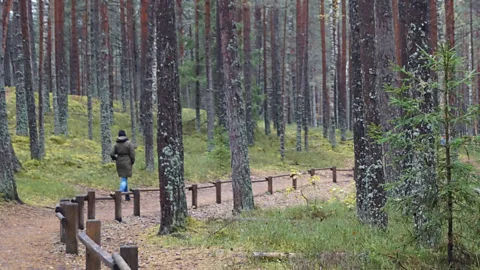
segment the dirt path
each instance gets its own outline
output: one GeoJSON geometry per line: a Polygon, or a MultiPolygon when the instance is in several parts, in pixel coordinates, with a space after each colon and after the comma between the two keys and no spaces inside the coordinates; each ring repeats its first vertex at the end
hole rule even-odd
{"type": "MultiPolygon", "coordinates": [[[[122,224],[114,221],[113,201],[98,201],[96,208],[96,217],[102,221],[102,245],[108,252],[118,252],[119,245],[130,244],[135,244],[139,246],[141,269],[157,269],[162,268],[185,269],[202,269],[223,268],[226,259],[230,264],[242,263],[245,259],[243,255],[232,252],[185,248],[179,249],[159,249],[143,242],[143,236],[148,229],[155,227],[159,222],[159,192],[154,192],[142,193],[141,217],[133,217],[133,202],[122,202],[123,214],[124,218],[122,224]]],[[[59,243],[59,223],[53,213],[53,209],[34,207],[23,205],[5,204],[0,206],[0,269],[84,269],[84,248],[81,244],[79,256],[65,255],[65,246],[59,243]]],[[[203,189],[198,191],[198,209],[191,209],[191,193],[187,191],[187,199],[190,215],[197,218],[221,218],[230,216],[232,207],[232,190],[231,185],[226,184],[222,186],[222,204],[215,204],[215,189],[203,189]]],[[[351,173],[339,173],[337,185],[331,182],[331,172],[319,172],[320,180],[314,187],[308,186],[308,177],[299,177],[298,184],[309,199],[327,199],[331,196],[328,191],[334,186],[346,189],[351,179],[351,173]]],[[[254,183],[253,188],[256,205],[261,208],[274,207],[280,208],[292,205],[306,203],[297,193],[276,192],[272,195],[266,195],[267,183],[254,183]]],[[[275,191],[284,191],[292,185],[290,177],[274,179],[273,187],[275,191]]],[[[98,191],[99,195],[107,195],[107,192],[98,191]]]]}

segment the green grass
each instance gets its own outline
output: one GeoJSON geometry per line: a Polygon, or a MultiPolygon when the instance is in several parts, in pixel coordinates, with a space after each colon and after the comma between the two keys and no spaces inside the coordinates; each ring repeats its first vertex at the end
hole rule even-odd
{"type": "MultiPolygon", "coordinates": [[[[60,198],[73,196],[90,188],[114,190],[118,187],[118,179],[113,163],[102,165],[101,160],[99,100],[93,100],[94,123],[94,141],[88,140],[87,113],[87,97],[69,97],[69,138],[53,136],[53,112],[47,113],[45,121],[46,147],[46,157],[40,161],[30,160],[28,138],[15,136],[15,92],[10,88],[7,95],[8,115],[14,149],[24,168],[16,177],[20,197],[27,203],[37,205],[50,205],[60,198]]],[[[343,167],[351,167],[353,158],[353,141],[341,144],[333,151],[327,140],[323,139],[321,129],[310,129],[310,152],[295,152],[295,127],[291,126],[287,128],[285,161],[281,162],[279,152],[279,140],[276,135],[266,136],[262,133],[263,123],[259,122],[256,132],[256,143],[249,151],[252,174],[265,174],[318,167],[332,166],[343,167]]],[[[195,130],[195,110],[183,109],[184,150],[185,154],[185,179],[189,182],[205,182],[228,177],[230,172],[229,151],[225,134],[217,134],[215,151],[207,153],[206,128],[206,113],[202,110],[202,127],[200,135],[195,130]]],[[[134,175],[129,181],[130,187],[141,186],[158,186],[158,173],[145,171],[144,150],[141,136],[137,135],[139,146],[137,150],[137,161],[134,167],[134,175]]],[[[125,129],[129,135],[131,130],[129,113],[121,113],[121,104],[114,102],[115,119],[112,128],[112,142],[119,129],[125,129]]]]}
{"type": "MultiPolygon", "coordinates": [[[[294,266],[299,269],[447,269],[446,258],[446,239],[438,249],[422,248],[416,245],[411,233],[412,223],[395,211],[389,211],[389,227],[386,231],[379,230],[360,224],[356,217],[355,208],[350,208],[340,201],[312,205],[291,207],[284,210],[273,209],[267,210],[257,210],[242,215],[243,220],[233,222],[221,220],[201,221],[190,219],[186,231],[169,236],[157,236],[158,228],[152,228],[146,235],[148,243],[165,248],[181,246],[207,248],[213,250],[219,249],[232,250],[245,253],[250,257],[250,266],[246,268],[259,269],[290,269],[294,266]],[[256,252],[289,252],[302,256],[289,261],[266,261],[251,258],[251,253],[256,252]]],[[[463,254],[459,257],[462,269],[479,269],[480,263],[480,251],[477,246],[475,254],[463,254]]]]}

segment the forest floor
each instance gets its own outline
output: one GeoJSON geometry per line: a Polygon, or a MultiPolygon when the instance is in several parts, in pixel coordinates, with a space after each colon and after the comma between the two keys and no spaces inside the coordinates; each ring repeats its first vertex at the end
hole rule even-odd
{"type": "MultiPolygon", "coordinates": [[[[224,250],[199,247],[172,247],[160,248],[149,240],[158,228],[160,207],[159,203],[158,192],[142,193],[141,217],[133,217],[133,202],[123,202],[123,222],[114,221],[113,201],[106,202],[100,201],[96,203],[96,217],[102,221],[102,247],[111,253],[117,252],[120,246],[126,244],[136,244],[139,248],[139,261],[142,269],[248,269],[253,267],[250,263],[250,256],[241,250],[224,250]]],[[[85,261],[85,248],[79,243],[79,255],[69,255],[65,253],[65,246],[59,242],[59,223],[54,214],[53,208],[13,204],[0,204],[0,222],[1,226],[0,235],[0,269],[84,269],[85,261]]],[[[298,179],[299,190],[291,192],[291,181],[289,177],[275,179],[273,185],[275,192],[271,195],[266,193],[267,188],[266,183],[257,183],[253,184],[256,207],[261,208],[283,208],[295,205],[306,204],[306,200],[326,200],[332,197],[330,190],[335,187],[347,191],[351,188],[352,174],[347,172],[338,174],[338,183],[332,183],[330,171],[316,172],[321,177],[316,182],[315,186],[309,185],[309,176],[304,175],[298,179]]],[[[200,190],[198,194],[199,208],[191,209],[190,191],[186,193],[190,216],[199,219],[206,219],[227,218],[231,217],[232,201],[232,190],[230,185],[222,185],[223,204],[215,204],[215,189],[200,190]]],[[[98,195],[108,195],[109,191],[97,190],[98,195]]]]}

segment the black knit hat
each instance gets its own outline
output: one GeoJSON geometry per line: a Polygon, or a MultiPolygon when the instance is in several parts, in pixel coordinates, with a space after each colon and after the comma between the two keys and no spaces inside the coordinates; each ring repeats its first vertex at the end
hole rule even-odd
{"type": "Polygon", "coordinates": [[[120,130],[118,134],[118,137],[126,137],[126,132],[124,130],[120,130]]]}

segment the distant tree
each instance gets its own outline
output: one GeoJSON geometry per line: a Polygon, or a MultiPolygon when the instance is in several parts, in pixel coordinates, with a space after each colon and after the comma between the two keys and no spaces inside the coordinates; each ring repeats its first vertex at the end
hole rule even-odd
{"type": "Polygon", "coordinates": [[[302,148],[302,135],[301,137],[302,129],[302,123],[304,106],[303,87],[303,74],[304,76],[303,67],[304,69],[303,60],[303,52],[302,41],[303,21],[303,17],[302,0],[297,0],[296,3],[296,59],[297,63],[296,68],[296,91],[297,89],[296,98],[296,123],[297,127],[296,140],[296,150],[301,152],[302,148]]]}
{"type": "Polygon", "coordinates": [[[100,115],[102,154],[102,162],[107,163],[111,161],[110,153],[112,141],[111,140],[110,118],[109,85],[108,75],[109,71],[108,67],[109,57],[109,41],[108,4],[108,0],[101,0],[99,8],[101,23],[100,27],[101,35],[101,45],[98,51],[99,56],[97,69],[98,73],[98,78],[100,101],[100,115]]]}
{"type": "Polygon", "coordinates": [[[214,141],[215,113],[214,101],[213,84],[213,79],[211,53],[211,19],[210,0],[205,0],[205,53],[206,71],[207,87],[206,92],[207,96],[206,100],[207,104],[206,108],[207,112],[207,127],[208,147],[207,151],[212,151],[214,146],[214,141]]]}
{"type": "Polygon", "coordinates": [[[94,49],[94,43],[93,41],[95,37],[94,34],[92,20],[92,15],[95,11],[91,1],[87,0],[85,2],[85,13],[84,17],[85,29],[85,45],[86,49],[85,56],[86,83],[87,99],[88,129],[88,139],[93,141],[93,108],[92,99],[94,84],[96,87],[96,72],[88,72],[93,71],[96,67],[95,63],[96,59],[96,54],[92,53],[94,49]],[[90,29],[90,31],[87,30],[90,29]]]}
{"type": "Polygon", "coordinates": [[[13,34],[13,38],[12,43],[13,47],[12,54],[13,68],[15,80],[16,96],[16,135],[21,136],[28,136],[28,123],[27,106],[25,86],[24,64],[23,57],[23,52],[22,48],[23,40],[21,28],[21,24],[20,9],[19,0],[13,0],[13,7],[12,26],[11,30],[13,34]]]}
{"type": "Polygon", "coordinates": [[[238,48],[234,18],[236,10],[232,0],[220,0],[218,14],[220,17],[221,35],[222,43],[221,45],[223,58],[224,81],[226,90],[227,110],[229,131],[231,158],[232,180],[234,203],[234,207],[233,212],[236,214],[246,210],[253,210],[254,204],[250,174],[250,170],[248,152],[248,147],[243,100],[243,95],[241,87],[240,72],[241,68],[238,56],[238,48]]]}
{"type": "Polygon", "coordinates": [[[199,39],[200,27],[199,23],[200,17],[200,5],[199,0],[195,0],[194,12],[195,34],[194,46],[195,62],[195,113],[196,111],[195,125],[197,133],[200,133],[201,123],[201,119],[200,110],[201,104],[200,81],[200,43],[199,39]]]}
{"type": "Polygon", "coordinates": [[[68,80],[65,59],[64,34],[64,0],[55,0],[55,61],[56,79],[57,89],[58,121],[55,121],[55,135],[68,135],[68,128],[67,124],[68,120],[68,99],[67,82],[68,80]]]}
{"type": "Polygon", "coordinates": [[[266,18],[267,14],[267,10],[265,4],[263,7],[263,96],[264,94],[263,101],[264,99],[263,106],[264,121],[265,129],[265,133],[267,136],[271,134],[270,125],[269,109],[268,86],[268,82],[267,80],[268,76],[267,69],[267,48],[266,44],[267,38],[267,20],[266,18]]]}
{"type": "Polygon", "coordinates": [[[321,44],[322,66],[322,81],[323,103],[323,137],[326,138],[328,137],[328,133],[330,120],[330,95],[327,82],[327,75],[328,69],[327,71],[326,46],[326,34],[325,17],[326,19],[325,10],[325,0],[320,0],[320,18],[321,40],[321,44]]]}
{"type": "Polygon", "coordinates": [[[80,95],[80,70],[79,50],[77,30],[77,21],[78,19],[76,13],[76,0],[71,0],[71,32],[70,55],[70,94],[80,95]]]}
{"type": "Polygon", "coordinates": [[[337,50],[337,28],[338,6],[338,0],[332,0],[331,7],[330,16],[331,22],[330,26],[331,30],[331,39],[332,47],[331,45],[332,54],[331,52],[330,71],[330,77],[331,75],[330,84],[331,95],[330,98],[330,108],[331,110],[330,117],[329,140],[332,146],[332,147],[336,147],[336,130],[335,107],[334,97],[336,92],[337,64],[338,51],[337,50]]]}
{"type": "Polygon", "coordinates": [[[48,4],[47,27],[46,51],[45,69],[46,83],[47,88],[45,92],[45,112],[49,112],[51,108],[50,103],[50,92],[55,92],[55,88],[56,86],[53,80],[54,77],[52,64],[53,60],[52,52],[53,48],[52,44],[53,36],[53,22],[52,18],[54,14],[54,5],[49,0],[48,4]]]}
{"type": "Polygon", "coordinates": [[[215,34],[216,42],[216,49],[215,56],[216,54],[215,73],[215,81],[216,105],[216,113],[218,117],[218,125],[226,131],[228,127],[228,122],[226,110],[226,100],[224,86],[223,62],[223,58],[221,50],[220,20],[218,15],[219,5],[219,1],[216,1],[216,7],[217,13],[216,20],[216,36],[215,34]]]}
{"type": "Polygon", "coordinates": [[[44,111],[45,104],[44,99],[48,98],[48,94],[47,97],[44,92],[44,76],[45,78],[44,69],[44,8],[44,4],[43,0],[38,0],[39,22],[39,66],[38,64],[39,69],[38,74],[39,72],[38,96],[39,96],[38,105],[39,110],[38,111],[39,137],[38,142],[39,156],[44,157],[45,153],[45,141],[44,118],[44,111]]]}
{"type": "Polygon", "coordinates": [[[309,142],[308,140],[310,120],[311,105],[311,93],[310,89],[308,71],[309,73],[309,0],[304,0],[303,6],[302,39],[302,51],[303,49],[302,58],[302,63],[303,67],[302,70],[303,74],[302,76],[302,80],[304,103],[302,122],[304,133],[304,150],[307,151],[309,150],[309,142]]]}
{"type": "Polygon", "coordinates": [[[183,163],[183,150],[181,130],[181,114],[178,113],[181,108],[179,97],[179,84],[178,63],[177,46],[169,46],[169,44],[177,44],[175,16],[175,5],[174,0],[157,0],[156,13],[156,21],[157,25],[162,26],[156,28],[158,70],[157,75],[158,115],[157,142],[159,161],[160,200],[161,208],[161,222],[159,234],[169,234],[185,227],[187,214],[187,207],[184,184],[183,163]]]}
{"type": "Polygon", "coordinates": [[[285,157],[285,135],[287,120],[287,101],[285,88],[286,78],[286,56],[287,46],[286,42],[287,34],[287,28],[288,6],[288,1],[285,1],[284,19],[283,28],[283,35],[282,58],[282,68],[281,85],[282,93],[281,97],[282,101],[282,121],[281,125],[280,144],[280,152],[281,160],[284,161],[285,157]]]}
{"type": "Polygon", "coordinates": [[[4,57],[4,69],[5,85],[8,86],[14,86],[14,81],[12,67],[12,63],[10,55],[10,51],[12,50],[12,33],[11,29],[7,29],[8,33],[4,33],[5,38],[4,39],[4,48],[5,46],[4,52],[5,50],[4,57]]]}
{"type": "MultiPolygon", "coordinates": [[[[135,113],[134,107],[131,106],[132,104],[130,97],[131,83],[131,79],[128,72],[129,67],[128,66],[129,64],[128,47],[126,29],[125,0],[119,0],[120,18],[120,27],[121,61],[121,65],[120,69],[121,77],[122,106],[122,107],[126,109],[126,104],[129,99],[130,101],[130,109],[131,123],[135,124],[134,123],[134,119],[135,113]]],[[[132,132],[134,129],[132,126],[132,132]]]]}
{"type": "Polygon", "coordinates": [[[245,99],[246,97],[245,104],[247,137],[248,142],[249,146],[254,144],[254,137],[255,125],[253,117],[253,103],[252,80],[252,73],[253,67],[251,61],[251,43],[250,39],[251,31],[251,23],[250,2],[247,0],[243,0],[243,29],[244,27],[243,36],[244,62],[244,66],[243,70],[244,76],[245,99]]]}
{"type": "MultiPolygon", "coordinates": [[[[341,141],[346,141],[347,117],[347,104],[346,71],[347,67],[346,58],[346,51],[347,46],[346,42],[347,32],[347,23],[346,4],[346,0],[341,0],[341,41],[340,64],[340,69],[338,75],[338,118],[339,126],[341,133],[341,141]]],[[[392,0],[385,0],[390,1],[392,0]]]]}
{"type": "Polygon", "coordinates": [[[276,1],[274,6],[271,8],[270,17],[270,36],[271,70],[271,74],[272,78],[271,83],[272,84],[271,91],[271,106],[272,116],[274,124],[274,128],[276,129],[277,136],[281,136],[281,103],[280,99],[281,95],[281,82],[277,79],[281,77],[280,70],[280,63],[279,26],[279,11],[277,6],[278,2],[276,1]]]}
{"type": "Polygon", "coordinates": [[[141,5],[141,18],[142,26],[141,30],[142,40],[141,45],[142,53],[141,51],[142,63],[142,72],[144,75],[141,100],[142,106],[143,131],[145,144],[145,149],[146,171],[153,171],[155,167],[154,157],[153,124],[153,113],[152,109],[153,103],[153,65],[154,61],[155,25],[155,0],[142,0],[141,5]]]}

